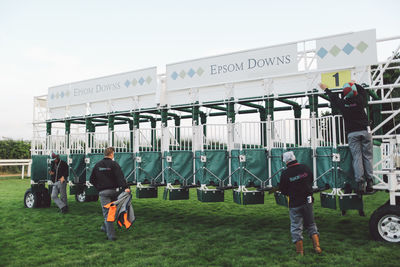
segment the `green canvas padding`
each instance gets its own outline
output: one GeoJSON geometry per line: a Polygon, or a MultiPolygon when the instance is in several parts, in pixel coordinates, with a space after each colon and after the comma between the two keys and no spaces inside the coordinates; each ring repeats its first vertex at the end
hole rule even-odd
{"type": "Polygon", "coordinates": [[[264,199],[265,193],[261,191],[249,191],[243,192],[235,190],[233,190],[233,199],[235,203],[242,205],[265,204],[264,203],[264,199]]]}
{"type": "Polygon", "coordinates": [[[134,168],[135,168],[134,159],[134,155],[133,153],[125,152],[114,153],[114,160],[120,165],[125,178],[127,182],[131,182],[135,181],[134,168]]]}
{"type": "Polygon", "coordinates": [[[317,179],[317,184],[318,188],[324,188],[326,184],[329,184],[330,188],[337,188],[335,179],[336,177],[336,166],[334,162],[332,161],[333,155],[333,148],[331,147],[318,147],[316,150],[317,160],[316,158],[317,166],[316,170],[317,170],[316,176],[318,180],[317,179]],[[333,169],[331,168],[334,167],[333,169]]]}
{"type": "MultiPolygon", "coordinates": [[[[374,165],[380,161],[381,161],[382,157],[381,146],[373,146],[373,165],[374,165]]],[[[383,165],[379,164],[376,170],[382,170],[382,166],[383,165]]],[[[374,176],[373,181],[374,179],[374,183],[378,183],[379,181],[374,176]]],[[[383,175],[381,174],[376,175],[382,179],[383,177],[383,175]]]]}
{"type": "Polygon", "coordinates": [[[328,194],[330,193],[321,192],[320,197],[321,207],[326,208],[335,209],[335,210],[337,209],[336,202],[336,195],[328,194]]]}
{"type": "Polygon", "coordinates": [[[74,183],[85,183],[86,179],[86,172],[85,155],[83,154],[72,154],[69,156],[72,161],[73,162],[69,164],[69,175],[68,180],[73,182],[74,183]]]}
{"type": "Polygon", "coordinates": [[[158,191],[157,187],[144,187],[142,188],[136,188],[136,198],[157,198],[158,196],[158,191]]]}
{"type": "Polygon", "coordinates": [[[196,171],[195,180],[197,184],[201,184],[210,185],[210,184],[219,185],[220,181],[219,179],[224,180],[223,185],[228,185],[229,167],[229,155],[227,151],[223,150],[205,150],[203,151],[195,151],[195,165],[196,171]],[[206,156],[206,162],[201,162],[201,156],[206,156]],[[218,178],[214,177],[215,174],[218,178]],[[209,171],[205,170],[208,169],[209,171]],[[214,175],[210,174],[213,173],[214,175]]]}
{"type": "Polygon", "coordinates": [[[282,160],[282,155],[286,150],[282,148],[272,148],[270,152],[271,160],[271,175],[274,175],[276,172],[276,174],[271,180],[273,188],[274,186],[275,188],[278,184],[280,180],[281,172],[277,173],[281,168],[285,166],[284,162],[282,160]]]}
{"type": "Polygon", "coordinates": [[[348,146],[340,146],[337,148],[340,156],[340,161],[338,164],[339,169],[337,170],[336,183],[336,187],[339,188],[344,188],[344,185],[347,183],[351,184],[352,188],[356,188],[356,184],[354,176],[354,170],[352,164],[352,158],[350,150],[348,146]]]}
{"type": "Polygon", "coordinates": [[[189,199],[189,189],[187,188],[175,188],[171,189],[169,188],[165,188],[164,190],[163,199],[166,200],[185,200],[189,199]]]}
{"type": "Polygon", "coordinates": [[[339,196],[339,206],[340,210],[363,210],[363,205],[362,196],[361,196],[354,194],[350,194],[352,195],[344,196],[339,196]]]}
{"type": "Polygon", "coordinates": [[[160,174],[162,170],[162,161],[161,152],[139,152],[135,155],[138,157],[141,157],[141,162],[135,161],[136,163],[136,169],[135,173],[137,182],[145,183],[146,182],[150,182],[158,177],[156,182],[161,184],[162,179],[162,175],[160,175],[160,174]]]}
{"type": "Polygon", "coordinates": [[[37,183],[37,182],[47,180],[48,171],[48,167],[47,160],[49,157],[46,155],[32,155],[31,175],[31,180],[37,183]]]}
{"type": "Polygon", "coordinates": [[[89,158],[90,162],[89,164],[86,164],[86,181],[90,181],[90,176],[94,167],[98,162],[104,158],[104,154],[102,153],[90,153],[85,157],[89,158]]]}
{"type": "Polygon", "coordinates": [[[189,184],[193,184],[193,152],[189,151],[169,151],[164,153],[164,159],[168,156],[172,157],[172,162],[167,162],[167,160],[163,161],[165,170],[164,174],[165,182],[174,184],[177,180],[180,184],[186,184],[185,181],[189,184]]]}
{"type": "Polygon", "coordinates": [[[224,200],[224,191],[222,190],[211,189],[209,190],[203,190],[198,188],[197,191],[197,196],[199,201],[204,202],[223,202],[224,200]]]}
{"type": "MultiPolygon", "coordinates": [[[[311,148],[299,147],[293,147],[288,149],[280,148],[275,148],[271,149],[271,175],[273,175],[277,172],[283,167],[286,167],[284,162],[282,161],[282,157],[283,153],[287,151],[291,151],[295,154],[296,158],[299,163],[307,165],[310,169],[311,170],[313,170],[312,150],[311,148]]],[[[272,186],[276,187],[280,180],[280,177],[281,173],[277,173],[271,180],[272,182],[272,186]]]]}
{"type": "Polygon", "coordinates": [[[238,186],[242,185],[247,186],[260,186],[263,181],[267,180],[268,176],[268,161],[267,154],[265,149],[247,149],[243,150],[231,150],[231,169],[232,177],[231,183],[238,186]],[[239,157],[240,155],[244,155],[247,160],[244,162],[240,162],[239,157]],[[256,176],[257,178],[253,177],[256,176]]]}

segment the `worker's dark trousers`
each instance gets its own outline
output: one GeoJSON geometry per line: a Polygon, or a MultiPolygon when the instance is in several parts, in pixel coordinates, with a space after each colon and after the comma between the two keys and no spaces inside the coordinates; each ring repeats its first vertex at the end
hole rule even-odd
{"type": "Polygon", "coordinates": [[[365,182],[366,179],[373,179],[373,148],[372,135],[368,131],[365,130],[361,131],[352,132],[348,134],[348,138],[349,148],[351,152],[353,160],[353,165],[355,180],[357,182],[365,182]]]}
{"type": "Polygon", "coordinates": [[[54,202],[58,207],[60,209],[61,209],[66,206],[67,206],[67,195],[66,191],[67,183],[65,180],[62,184],[60,181],[57,181],[57,182],[53,184],[52,190],[51,197],[54,202]],[[60,193],[60,199],[58,196],[60,193]]]}
{"type": "Polygon", "coordinates": [[[107,189],[99,192],[100,202],[102,209],[107,236],[110,239],[115,237],[115,231],[114,227],[113,222],[107,222],[108,210],[109,209],[104,208],[104,206],[111,202],[116,200],[118,196],[119,192],[116,191],[116,189],[107,189]]]}
{"type": "Polygon", "coordinates": [[[295,243],[298,241],[303,240],[303,226],[305,227],[310,237],[315,234],[319,235],[316,224],[314,220],[313,209],[313,203],[307,203],[300,206],[289,209],[289,213],[291,222],[291,228],[292,242],[295,243]]]}

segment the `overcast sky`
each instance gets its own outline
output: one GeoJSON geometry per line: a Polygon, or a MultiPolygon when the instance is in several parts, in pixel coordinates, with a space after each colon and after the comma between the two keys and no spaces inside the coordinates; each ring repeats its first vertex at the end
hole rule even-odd
{"type": "Polygon", "coordinates": [[[48,87],[61,84],[154,66],[158,67],[160,72],[165,72],[165,64],[228,52],[261,47],[288,42],[346,32],[376,28],[377,38],[381,38],[400,35],[400,1],[392,0],[368,1],[293,1],[219,0],[183,1],[174,0],[164,1],[130,1],[24,0],[0,0],[0,138],[5,137],[30,139],[32,135],[32,121],[33,97],[47,94],[48,87]]]}

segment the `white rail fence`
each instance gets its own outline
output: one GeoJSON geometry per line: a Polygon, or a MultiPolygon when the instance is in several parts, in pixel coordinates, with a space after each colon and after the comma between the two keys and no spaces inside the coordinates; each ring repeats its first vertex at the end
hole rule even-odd
{"type": "Polygon", "coordinates": [[[30,177],[31,175],[31,168],[32,160],[30,159],[1,159],[0,162],[0,166],[22,166],[21,179],[24,179],[25,170],[25,166],[29,167],[28,168],[27,172],[27,176],[30,177]]]}

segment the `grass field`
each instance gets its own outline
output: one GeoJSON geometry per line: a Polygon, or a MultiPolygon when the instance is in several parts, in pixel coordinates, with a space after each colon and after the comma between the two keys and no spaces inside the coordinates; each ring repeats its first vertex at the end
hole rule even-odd
{"type": "Polygon", "coordinates": [[[132,199],[137,219],[133,227],[128,230],[118,229],[116,242],[106,241],[104,233],[99,230],[102,220],[99,202],[91,203],[77,203],[73,196],[69,196],[70,213],[64,215],[59,213],[53,202],[51,208],[28,209],[23,207],[23,196],[29,186],[29,180],[21,180],[14,177],[0,177],[0,266],[204,266],[293,266],[297,265],[320,266],[398,266],[400,260],[399,245],[372,241],[368,232],[368,220],[371,213],[387,200],[387,194],[382,192],[366,197],[365,206],[366,217],[360,217],[356,211],[349,211],[347,216],[341,217],[339,210],[321,209],[318,194],[316,194],[315,217],[319,229],[323,255],[314,255],[310,239],[305,239],[305,256],[301,258],[296,256],[294,246],[290,240],[288,209],[275,204],[272,194],[266,196],[264,205],[242,206],[232,203],[232,191],[225,192],[225,203],[202,203],[197,201],[195,189],[191,189],[190,200],[166,201],[161,199],[163,188],[159,188],[159,199],[132,199]]]}

